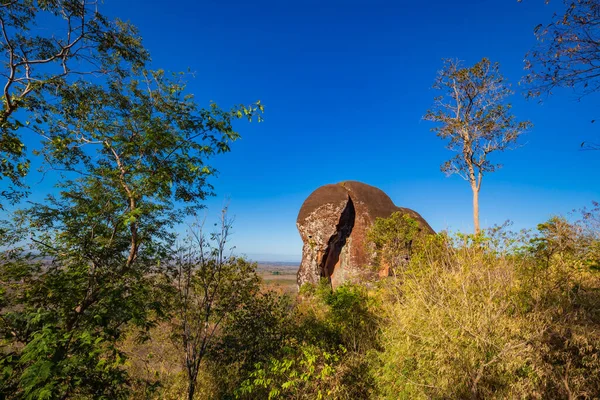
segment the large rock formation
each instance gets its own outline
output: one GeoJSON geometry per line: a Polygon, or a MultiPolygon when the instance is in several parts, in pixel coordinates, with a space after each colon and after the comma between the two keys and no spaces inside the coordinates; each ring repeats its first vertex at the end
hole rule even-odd
{"type": "Polygon", "coordinates": [[[431,228],[419,214],[412,210],[395,206],[390,198],[378,188],[355,181],[348,181],[335,184],[326,185],[317,189],[306,199],[301,208],[297,220],[297,226],[303,241],[302,261],[297,276],[298,286],[307,283],[316,283],[323,277],[329,277],[334,288],[348,280],[357,280],[377,274],[369,266],[372,260],[366,245],[366,234],[377,217],[386,218],[396,211],[406,213],[421,222],[424,229],[433,232],[431,228]]]}

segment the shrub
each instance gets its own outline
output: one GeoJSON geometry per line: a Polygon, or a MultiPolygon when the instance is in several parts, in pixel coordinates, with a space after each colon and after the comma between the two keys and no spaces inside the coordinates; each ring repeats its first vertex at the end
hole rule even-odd
{"type": "Polygon", "coordinates": [[[368,251],[374,251],[374,264],[380,271],[387,270],[389,275],[393,274],[398,270],[403,269],[407,264],[413,252],[418,250],[424,239],[425,235],[418,221],[406,214],[400,212],[396,212],[387,218],[377,218],[371,229],[367,233],[367,241],[366,245],[368,251]]]}
{"type": "Polygon", "coordinates": [[[542,225],[532,238],[525,234],[516,238],[499,230],[491,230],[487,236],[438,236],[430,238],[422,250],[413,256],[409,265],[393,284],[386,289],[392,302],[383,305],[386,322],[382,336],[382,347],[373,364],[381,398],[475,398],[596,398],[600,393],[599,372],[600,334],[598,330],[600,303],[600,276],[592,266],[595,255],[589,251],[598,241],[578,225],[555,218],[542,225]]]}

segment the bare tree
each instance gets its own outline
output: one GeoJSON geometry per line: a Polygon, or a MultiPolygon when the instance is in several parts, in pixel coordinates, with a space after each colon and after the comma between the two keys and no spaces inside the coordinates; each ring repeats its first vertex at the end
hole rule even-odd
{"type": "Polygon", "coordinates": [[[443,93],[434,99],[434,106],[425,114],[424,119],[439,124],[432,129],[439,137],[448,141],[447,148],[458,154],[442,165],[440,169],[448,175],[457,174],[469,182],[473,195],[473,217],[475,235],[480,233],[479,214],[479,197],[483,176],[498,169],[501,165],[492,163],[488,157],[491,153],[511,149],[516,143],[519,136],[533,125],[528,121],[517,122],[514,116],[510,114],[511,106],[504,101],[512,92],[500,73],[498,63],[491,63],[488,59],[484,58],[472,67],[461,68],[461,62],[456,60],[445,60],[443,69],[439,73],[433,87],[443,93]]]}
{"type": "MultiPolygon", "coordinates": [[[[600,92],[600,0],[563,0],[564,6],[564,12],[555,14],[549,23],[541,23],[535,27],[534,32],[538,40],[537,46],[527,53],[525,60],[525,69],[527,73],[523,80],[527,87],[527,96],[531,98],[552,94],[553,90],[561,87],[573,89],[579,99],[590,94],[600,92]]],[[[600,143],[588,142],[582,142],[581,147],[587,150],[600,150],[600,143]]]]}
{"type": "Polygon", "coordinates": [[[175,265],[175,282],[177,293],[176,308],[177,314],[174,321],[177,336],[184,352],[185,366],[188,378],[187,399],[192,400],[197,388],[197,380],[202,362],[224,319],[243,304],[247,299],[258,291],[258,277],[255,271],[257,265],[226,253],[232,222],[227,216],[227,207],[222,212],[218,231],[206,237],[203,231],[203,222],[192,227],[188,241],[179,249],[175,265]]]}
{"type": "Polygon", "coordinates": [[[550,23],[537,25],[534,32],[538,40],[538,45],[527,54],[525,61],[525,68],[528,72],[524,79],[529,85],[528,96],[537,96],[545,94],[551,94],[552,90],[558,87],[567,87],[575,89],[581,97],[600,90],[600,0],[563,0],[564,6],[564,13],[554,15],[550,23]]]}

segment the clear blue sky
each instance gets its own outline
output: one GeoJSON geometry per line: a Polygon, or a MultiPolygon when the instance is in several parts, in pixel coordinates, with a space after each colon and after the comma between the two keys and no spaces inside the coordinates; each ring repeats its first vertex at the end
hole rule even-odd
{"type": "MultiPolygon", "coordinates": [[[[435,229],[472,231],[470,187],[459,176],[445,177],[439,170],[440,164],[452,155],[430,130],[431,124],[421,120],[436,93],[430,87],[443,58],[457,58],[472,64],[485,56],[500,63],[502,72],[519,92],[518,82],[523,74],[523,56],[535,43],[533,27],[549,20],[559,0],[548,6],[541,0],[457,0],[405,1],[349,0],[291,1],[105,0],[103,12],[135,23],[152,55],[154,67],[176,71],[190,69],[197,74],[188,87],[201,104],[213,100],[223,107],[260,100],[266,105],[265,121],[260,124],[238,124],[242,139],[234,144],[232,152],[213,160],[221,175],[213,181],[218,197],[207,202],[211,214],[216,214],[225,197],[230,197],[230,210],[236,217],[234,242],[239,252],[261,260],[300,260],[301,242],[295,226],[296,215],[304,199],[319,186],[346,180],[359,180],[385,190],[397,205],[411,208],[422,214],[435,229]]],[[[551,216],[588,205],[593,199],[600,200],[600,152],[581,152],[578,145],[584,140],[600,138],[600,126],[590,124],[590,120],[599,118],[597,95],[577,103],[570,92],[559,92],[541,105],[516,94],[512,100],[516,116],[533,121],[535,128],[524,137],[522,148],[496,157],[505,168],[484,178],[481,197],[481,220],[484,227],[511,219],[515,228],[532,227],[551,216]]]]}

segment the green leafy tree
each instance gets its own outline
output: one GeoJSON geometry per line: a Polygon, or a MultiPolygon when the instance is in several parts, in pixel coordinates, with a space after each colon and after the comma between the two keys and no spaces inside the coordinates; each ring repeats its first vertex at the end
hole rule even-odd
{"type": "Polygon", "coordinates": [[[63,171],[65,180],[59,185],[60,193],[20,213],[23,236],[13,229],[12,249],[5,251],[0,268],[0,333],[3,339],[0,366],[5,378],[0,385],[1,395],[11,398],[127,398],[129,378],[122,367],[126,358],[116,345],[129,325],[138,326],[142,335],[168,311],[161,296],[171,287],[161,276],[175,238],[172,228],[187,215],[198,210],[203,199],[213,191],[206,179],[216,172],[205,163],[212,155],[228,151],[230,142],[239,136],[232,126],[233,121],[245,115],[250,118],[263,106],[238,107],[226,112],[213,104],[209,109],[201,109],[187,93],[182,81],[165,78],[162,72],[148,72],[141,75],[109,80],[108,86],[80,83],[60,88],[59,102],[43,105],[51,117],[45,130],[44,156],[50,168],[63,171]],[[16,247],[22,242],[29,243],[29,255],[16,247]]]}
{"type": "Polygon", "coordinates": [[[433,87],[442,92],[434,101],[434,106],[425,114],[424,119],[439,124],[431,130],[441,138],[448,141],[447,148],[458,154],[442,165],[441,170],[448,175],[458,174],[469,183],[473,194],[473,210],[474,230],[477,235],[480,231],[479,216],[479,197],[483,176],[498,169],[502,165],[492,163],[489,158],[490,153],[501,152],[512,148],[523,133],[533,125],[528,121],[518,122],[511,112],[511,105],[505,102],[512,92],[499,71],[499,64],[485,58],[471,67],[461,68],[461,62],[453,60],[445,60],[444,67],[439,73],[433,87]]]}
{"type": "Polygon", "coordinates": [[[127,69],[140,67],[148,60],[148,56],[134,27],[120,21],[111,21],[97,11],[97,1],[83,0],[60,0],[52,1],[30,0],[19,1],[11,0],[0,3],[0,32],[1,66],[0,73],[3,88],[0,109],[0,180],[7,179],[10,183],[0,191],[1,196],[15,201],[24,193],[18,188],[23,186],[22,178],[27,172],[29,166],[21,134],[31,114],[16,112],[22,110],[30,112],[49,99],[54,98],[56,89],[68,85],[86,75],[124,74],[127,69]]]}
{"type": "Polygon", "coordinates": [[[172,225],[185,215],[195,213],[205,198],[213,192],[206,179],[217,172],[205,162],[212,155],[229,151],[231,142],[239,138],[239,134],[233,129],[232,121],[244,117],[250,119],[264,109],[260,102],[250,107],[238,106],[226,112],[213,103],[208,109],[199,108],[190,94],[186,94],[183,76],[166,77],[163,71],[153,71],[128,79],[110,79],[107,88],[98,85],[81,83],[61,89],[61,102],[56,105],[51,104],[41,109],[44,113],[58,117],[39,131],[47,137],[43,151],[44,158],[51,169],[75,173],[84,170],[83,176],[68,189],[76,194],[81,182],[102,186],[102,190],[123,201],[120,218],[129,231],[130,241],[128,263],[133,263],[142,241],[158,233],[157,227],[172,225]],[[175,204],[184,204],[183,209],[175,204]]]}

